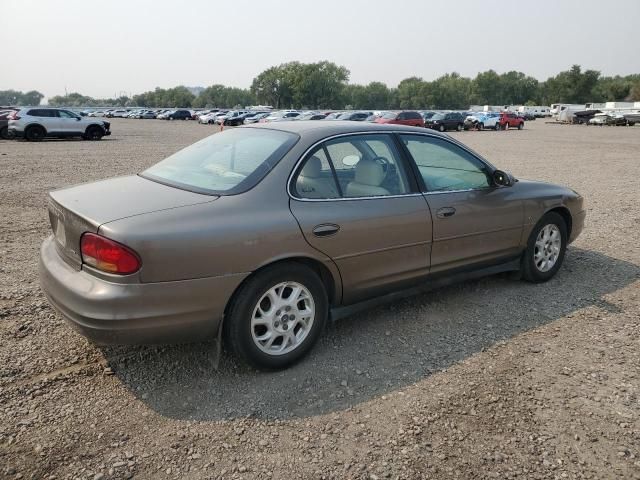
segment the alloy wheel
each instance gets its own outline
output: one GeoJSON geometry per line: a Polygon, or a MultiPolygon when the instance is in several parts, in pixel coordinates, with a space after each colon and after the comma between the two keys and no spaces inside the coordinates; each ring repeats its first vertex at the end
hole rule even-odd
{"type": "Polygon", "coordinates": [[[251,323],[251,332],[254,343],[261,351],[269,355],[283,355],[296,349],[303,343],[311,330],[315,317],[315,303],[309,290],[303,285],[296,282],[289,281],[280,283],[272,287],[264,293],[254,308],[251,323]]]}
{"type": "Polygon", "coordinates": [[[534,250],[534,262],[537,269],[541,272],[546,272],[552,269],[556,263],[560,254],[562,243],[562,237],[558,226],[554,224],[548,224],[540,230],[536,239],[534,250]]]}

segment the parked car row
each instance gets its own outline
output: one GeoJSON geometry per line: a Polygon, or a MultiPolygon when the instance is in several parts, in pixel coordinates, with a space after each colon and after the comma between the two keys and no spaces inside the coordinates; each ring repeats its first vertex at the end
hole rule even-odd
{"type": "Polygon", "coordinates": [[[524,128],[525,120],[524,116],[514,112],[480,112],[476,113],[472,113],[466,116],[463,128],[466,130],[483,130],[487,129],[500,130],[506,130],[511,128],[515,128],[521,130],[524,128]]]}

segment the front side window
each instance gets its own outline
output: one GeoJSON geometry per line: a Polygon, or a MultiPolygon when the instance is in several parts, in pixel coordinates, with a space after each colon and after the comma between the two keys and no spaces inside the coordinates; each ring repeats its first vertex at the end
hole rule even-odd
{"type": "Polygon", "coordinates": [[[62,110],[59,110],[58,113],[60,118],[73,118],[73,119],[77,118],[75,115],[70,112],[62,110]]]}
{"type": "Polygon", "coordinates": [[[291,133],[273,130],[244,128],[224,131],[206,138],[174,154],[141,173],[142,177],[180,188],[198,193],[228,195],[244,192],[257,184],[280,160],[297,141],[299,137],[291,133]]]}
{"type": "MultiPolygon", "coordinates": [[[[299,198],[352,198],[400,195],[410,193],[411,189],[405,168],[390,135],[381,135],[355,135],[329,140],[323,146],[321,154],[319,149],[306,159],[296,177],[294,185],[299,198]],[[308,169],[315,178],[323,178],[322,197],[315,194],[322,189],[317,187],[311,194],[303,192],[298,186],[304,185],[307,181],[305,172],[308,164],[316,164],[308,169]],[[332,190],[326,190],[328,184],[332,184],[332,190]]],[[[317,180],[312,183],[317,185],[317,180]]]]}
{"type": "Polygon", "coordinates": [[[489,174],[486,165],[461,148],[445,140],[431,137],[412,135],[400,135],[402,139],[414,160],[429,192],[466,190],[487,188],[491,186],[489,174]]]}

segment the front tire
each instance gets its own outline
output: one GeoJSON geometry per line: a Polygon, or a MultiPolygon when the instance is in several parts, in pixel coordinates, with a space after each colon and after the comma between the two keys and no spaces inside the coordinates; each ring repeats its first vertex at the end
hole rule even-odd
{"type": "Polygon", "coordinates": [[[233,298],[223,324],[225,340],[232,351],[247,363],[258,369],[281,369],[290,366],[305,356],[317,341],[326,324],[328,316],[328,302],[326,290],[318,275],[306,266],[296,263],[286,263],[272,267],[257,273],[244,284],[233,298]]]}
{"type": "Polygon", "coordinates": [[[96,126],[93,126],[88,128],[84,136],[86,140],[96,141],[101,140],[103,136],[103,130],[96,126]]]}
{"type": "Polygon", "coordinates": [[[444,125],[445,124],[441,124],[438,129],[440,132],[444,132],[446,129],[444,125]]]}
{"type": "Polygon", "coordinates": [[[520,123],[518,126],[518,130],[522,130],[524,127],[524,123],[520,123]]]}
{"type": "Polygon", "coordinates": [[[8,127],[5,126],[5,127],[0,128],[0,138],[5,139],[9,139],[9,136],[8,127]]]}
{"type": "Polygon", "coordinates": [[[456,129],[458,132],[462,131],[463,127],[463,125],[461,124],[457,124],[456,129]]]}
{"type": "Polygon", "coordinates": [[[522,261],[522,278],[530,282],[539,283],[548,281],[555,275],[561,266],[565,255],[568,235],[565,220],[557,213],[551,212],[544,215],[536,225],[530,235],[522,261]]]}

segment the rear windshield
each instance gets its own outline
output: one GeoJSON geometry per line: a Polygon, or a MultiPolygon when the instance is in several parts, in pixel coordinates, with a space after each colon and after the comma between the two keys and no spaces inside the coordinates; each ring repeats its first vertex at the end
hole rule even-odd
{"type": "Polygon", "coordinates": [[[226,131],[212,135],[176,153],[141,173],[143,177],[162,183],[198,193],[228,195],[244,192],[257,184],[278,162],[297,141],[299,136],[288,132],[265,129],[240,128],[226,131]]]}

